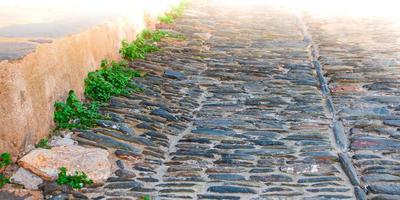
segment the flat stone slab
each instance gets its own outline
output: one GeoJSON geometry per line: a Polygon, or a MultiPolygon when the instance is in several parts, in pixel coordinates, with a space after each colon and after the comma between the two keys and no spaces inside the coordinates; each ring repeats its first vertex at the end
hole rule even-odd
{"type": "Polygon", "coordinates": [[[14,183],[22,185],[27,189],[37,190],[39,187],[39,185],[43,183],[43,180],[39,177],[37,175],[33,174],[25,169],[21,167],[17,171],[10,179],[12,183],[14,183]]]}
{"type": "Polygon", "coordinates": [[[20,166],[32,172],[42,178],[48,181],[52,181],[56,179],[58,175],[60,167],[66,167],[68,172],[73,173],[76,171],[85,172],[88,176],[96,184],[102,184],[111,174],[111,164],[108,158],[109,154],[108,151],[97,148],[86,148],[75,145],[65,146],[54,147],[51,149],[35,149],[20,159],[18,163],[20,166]]]}

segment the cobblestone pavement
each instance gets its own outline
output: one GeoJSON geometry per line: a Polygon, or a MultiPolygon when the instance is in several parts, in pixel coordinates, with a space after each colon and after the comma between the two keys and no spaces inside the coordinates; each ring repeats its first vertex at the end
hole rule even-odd
{"type": "Polygon", "coordinates": [[[80,131],[77,138],[81,144],[100,146],[113,150],[120,159],[116,161],[115,176],[110,178],[103,187],[86,189],[83,194],[94,199],[135,199],[148,194],[157,199],[365,199],[399,199],[400,199],[399,162],[400,133],[397,129],[400,125],[398,87],[398,30],[385,23],[371,21],[317,20],[308,16],[299,17],[287,12],[260,5],[257,9],[225,7],[216,7],[210,3],[194,2],[183,17],[177,20],[174,30],[188,36],[186,41],[166,40],[161,43],[162,51],[150,55],[144,60],[132,62],[131,66],[150,72],[147,77],[134,80],[145,89],[143,93],[113,98],[110,105],[101,109],[112,117],[112,121],[99,121],[99,127],[89,131],[80,131]],[[359,24],[356,30],[352,23],[359,24]]]}
{"type": "Polygon", "coordinates": [[[340,138],[344,160],[351,160],[356,170],[348,173],[353,185],[360,186],[367,189],[370,199],[400,199],[400,180],[398,168],[400,161],[400,133],[397,127],[400,127],[399,106],[400,99],[399,64],[400,53],[399,42],[400,30],[383,20],[326,20],[317,20],[308,19],[309,29],[313,37],[313,41],[318,45],[319,52],[315,55],[321,63],[326,76],[326,80],[329,84],[329,91],[328,98],[332,99],[334,110],[334,120],[337,127],[335,134],[340,138]]]}

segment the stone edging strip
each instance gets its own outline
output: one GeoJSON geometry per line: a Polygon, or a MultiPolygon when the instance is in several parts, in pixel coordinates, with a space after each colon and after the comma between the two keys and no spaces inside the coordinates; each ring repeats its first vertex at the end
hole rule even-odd
{"type": "Polygon", "coordinates": [[[311,35],[308,31],[307,26],[304,21],[302,16],[297,16],[300,30],[303,34],[304,38],[304,41],[308,42],[310,51],[310,59],[312,64],[315,68],[320,84],[320,88],[323,95],[326,101],[326,106],[332,116],[332,124],[331,124],[333,135],[335,139],[336,145],[336,149],[338,152],[339,161],[343,170],[349,179],[349,180],[354,187],[355,196],[357,200],[367,200],[366,189],[363,189],[360,180],[354,167],[350,159],[346,153],[348,151],[349,145],[348,139],[345,133],[342,121],[336,117],[336,110],[332,101],[331,94],[326,79],[323,74],[322,66],[318,59],[318,46],[314,43],[311,35]]]}

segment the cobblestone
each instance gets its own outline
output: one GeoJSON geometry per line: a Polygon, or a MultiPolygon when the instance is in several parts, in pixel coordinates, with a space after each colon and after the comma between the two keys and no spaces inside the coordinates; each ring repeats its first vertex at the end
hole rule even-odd
{"type": "Polygon", "coordinates": [[[362,20],[358,19],[338,20],[321,19],[317,20],[307,16],[305,20],[318,50],[316,57],[322,66],[329,84],[330,96],[336,111],[333,114],[336,120],[341,120],[343,125],[343,138],[349,138],[349,151],[342,153],[340,157],[345,171],[349,176],[352,184],[356,186],[355,191],[357,199],[396,199],[398,177],[393,170],[393,166],[398,165],[398,152],[399,146],[398,129],[398,112],[397,107],[399,102],[398,89],[398,42],[399,30],[393,26],[376,19],[362,20]],[[338,34],[339,29],[343,37],[339,39],[338,34]],[[358,24],[355,26],[348,26],[348,24],[358,24]]]}
{"type": "Polygon", "coordinates": [[[309,16],[299,16],[261,4],[258,9],[242,8],[238,10],[228,5],[218,7],[209,1],[194,1],[183,17],[176,20],[176,24],[168,27],[188,38],[184,41],[164,40],[159,43],[162,50],[148,55],[146,59],[131,62],[129,66],[149,72],[146,77],[133,79],[145,92],[112,98],[109,106],[102,107],[102,112],[110,114],[110,120],[98,122],[101,128],[79,132],[77,138],[82,144],[99,146],[113,150],[119,158],[114,174],[103,187],[86,189],[83,194],[96,199],[134,199],[147,195],[160,199],[354,199],[395,199],[400,195],[398,171],[400,143],[398,129],[400,117],[396,116],[399,111],[397,52],[398,48],[394,43],[399,31],[380,23],[365,21],[354,21],[363,29],[354,29],[348,21],[316,19],[309,16]],[[381,37],[394,38],[391,42],[387,39],[381,37]]]}

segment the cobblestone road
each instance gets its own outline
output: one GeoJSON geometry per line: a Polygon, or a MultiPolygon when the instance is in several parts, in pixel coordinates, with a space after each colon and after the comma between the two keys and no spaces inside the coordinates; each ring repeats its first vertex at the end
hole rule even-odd
{"type": "Polygon", "coordinates": [[[260,5],[257,9],[225,7],[221,8],[209,3],[200,3],[195,1],[182,18],[178,19],[173,29],[188,37],[185,41],[166,40],[161,43],[162,51],[149,55],[146,59],[130,63],[134,67],[150,72],[148,77],[134,80],[146,91],[128,96],[113,98],[110,105],[102,110],[112,116],[112,120],[99,122],[99,128],[80,132],[78,139],[83,144],[100,146],[115,150],[115,154],[122,159],[116,161],[115,177],[110,178],[103,187],[86,189],[83,194],[96,199],[134,199],[148,194],[157,199],[377,199],[400,199],[399,155],[400,137],[399,97],[398,41],[400,31],[387,24],[373,21],[316,20],[308,16],[299,17],[287,12],[260,5]]]}

